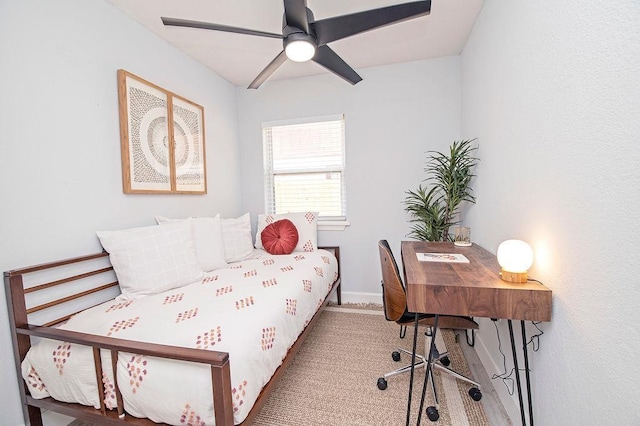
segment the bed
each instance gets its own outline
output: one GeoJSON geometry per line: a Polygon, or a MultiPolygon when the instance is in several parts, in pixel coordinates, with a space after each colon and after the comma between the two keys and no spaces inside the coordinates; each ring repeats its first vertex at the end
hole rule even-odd
{"type": "Polygon", "coordinates": [[[208,272],[195,282],[146,297],[130,300],[113,299],[119,288],[108,254],[105,252],[4,272],[14,347],[16,368],[25,385],[20,390],[26,416],[32,425],[42,424],[40,409],[47,409],[77,418],[102,423],[222,425],[251,424],[273,386],[295,354],[334,290],[340,301],[339,247],[326,247],[310,252],[275,255],[256,249],[251,259],[230,263],[227,267],[208,272]],[[69,305],[78,307],[84,299],[104,299],[81,311],[63,312],[69,305]],[[53,319],[42,319],[46,311],[54,311],[53,319]]]}

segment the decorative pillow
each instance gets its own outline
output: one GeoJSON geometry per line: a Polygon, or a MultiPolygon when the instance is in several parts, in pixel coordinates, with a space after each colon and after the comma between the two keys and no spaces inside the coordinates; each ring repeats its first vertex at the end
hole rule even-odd
{"type": "Polygon", "coordinates": [[[280,255],[292,253],[298,242],[299,238],[298,232],[294,224],[289,219],[283,219],[267,225],[261,233],[261,240],[265,250],[272,255],[280,255]]]}
{"type": "Polygon", "coordinates": [[[155,216],[156,222],[161,225],[165,224],[178,222],[183,220],[189,223],[191,227],[196,255],[201,268],[205,271],[210,271],[226,267],[227,265],[224,254],[224,245],[222,235],[221,223],[218,214],[214,217],[202,217],[182,219],[170,219],[160,216],[155,216]]]}
{"type": "Polygon", "coordinates": [[[253,246],[251,230],[250,215],[251,214],[247,213],[235,219],[221,219],[222,236],[224,244],[225,260],[228,262],[235,262],[250,258],[253,254],[253,246]]]}
{"type": "Polygon", "coordinates": [[[259,214],[258,219],[255,247],[259,249],[264,248],[261,237],[262,231],[270,224],[283,219],[289,219],[295,226],[299,235],[299,239],[294,251],[299,252],[308,252],[317,250],[317,223],[318,213],[314,212],[302,212],[298,213],[276,214],[259,214]]]}
{"type": "Polygon", "coordinates": [[[190,224],[184,221],[158,226],[153,226],[114,231],[98,231],[97,234],[103,247],[110,255],[110,260],[118,279],[123,298],[132,299],[159,293],[194,282],[202,278],[203,273],[195,253],[190,224]]]}

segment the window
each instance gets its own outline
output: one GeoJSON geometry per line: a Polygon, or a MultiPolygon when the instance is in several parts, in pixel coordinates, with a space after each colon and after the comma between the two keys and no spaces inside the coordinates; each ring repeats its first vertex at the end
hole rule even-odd
{"type": "Polygon", "coordinates": [[[342,229],[346,224],[345,181],[344,177],[345,167],[345,146],[344,115],[337,115],[295,120],[290,120],[263,124],[264,165],[265,179],[265,212],[270,213],[280,213],[310,211],[318,211],[321,229],[332,229],[326,227],[327,223],[342,221],[342,229]],[[324,221],[325,227],[321,228],[324,221]]]}

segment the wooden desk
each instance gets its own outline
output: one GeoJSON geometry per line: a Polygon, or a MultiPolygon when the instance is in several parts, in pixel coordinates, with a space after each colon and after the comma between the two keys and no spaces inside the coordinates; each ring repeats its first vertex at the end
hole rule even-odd
{"type": "Polygon", "coordinates": [[[551,321],[551,290],[541,284],[534,282],[520,283],[507,283],[499,277],[500,267],[494,255],[476,244],[469,247],[457,247],[452,243],[432,242],[402,241],[402,260],[404,268],[408,307],[410,312],[538,321],[551,321]],[[457,253],[462,254],[469,259],[469,263],[424,262],[417,259],[416,253],[457,253]]]}
{"type": "MultiPolygon", "coordinates": [[[[530,425],[533,425],[533,416],[525,326],[524,321],[551,321],[552,291],[538,282],[516,283],[504,282],[499,275],[500,267],[494,255],[476,244],[469,247],[459,247],[447,242],[403,241],[401,246],[407,296],[408,311],[415,313],[427,313],[436,314],[436,324],[439,315],[461,315],[465,316],[508,319],[508,323],[515,371],[519,371],[518,362],[511,319],[521,320],[521,325],[530,425]],[[427,262],[418,260],[416,253],[452,253],[463,254],[470,263],[427,262]]],[[[526,424],[520,377],[517,373],[516,378],[522,423],[526,424]]],[[[412,370],[407,411],[407,426],[409,425],[413,374],[412,370]]],[[[424,383],[418,425],[421,417],[429,370],[424,383]]],[[[417,315],[414,333],[414,354],[418,326],[417,315]]],[[[432,345],[436,342],[434,330],[432,345]]],[[[433,347],[429,354],[429,363],[433,351],[433,347]]]]}

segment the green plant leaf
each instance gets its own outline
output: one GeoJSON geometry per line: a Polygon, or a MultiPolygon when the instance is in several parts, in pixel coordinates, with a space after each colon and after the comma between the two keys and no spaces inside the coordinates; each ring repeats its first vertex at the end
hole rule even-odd
{"type": "Polygon", "coordinates": [[[477,146],[471,145],[476,139],[454,141],[446,155],[437,151],[427,151],[429,157],[424,170],[427,175],[424,181],[431,187],[423,187],[421,183],[416,191],[406,191],[405,210],[410,213],[412,226],[408,236],[421,240],[436,241],[451,240],[449,233],[449,227],[459,222],[455,221],[461,202],[476,203],[470,185],[474,176],[473,171],[479,159],[474,156],[477,146]]]}

